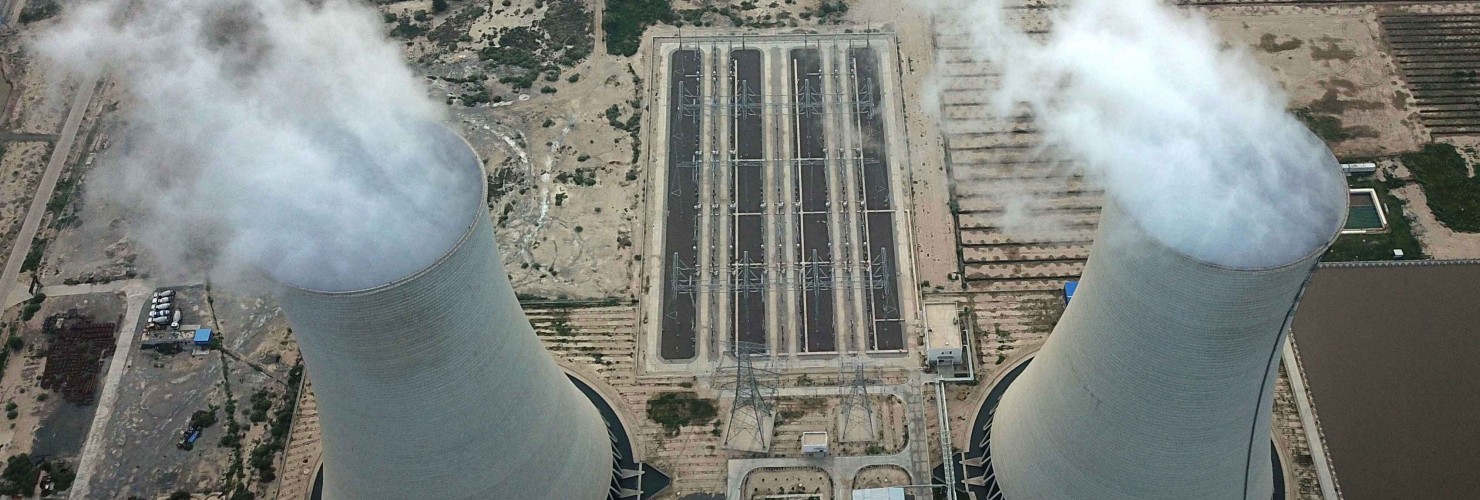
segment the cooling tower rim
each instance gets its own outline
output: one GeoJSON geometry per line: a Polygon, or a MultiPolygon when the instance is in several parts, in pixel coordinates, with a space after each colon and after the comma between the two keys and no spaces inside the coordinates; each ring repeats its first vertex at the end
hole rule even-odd
{"type": "Polygon", "coordinates": [[[438,267],[466,244],[480,220],[479,217],[489,217],[485,201],[488,194],[487,172],[482,159],[470,142],[461,133],[444,123],[437,123],[436,127],[457,139],[469,152],[477,169],[478,194],[473,216],[456,242],[452,245],[435,260],[416,271],[390,282],[365,288],[331,291],[296,285],[281,280],[277,281],[282,287],[295,292],[325,296],[347,296],[371,294],[394,288],[416,279],[438,267]]]}
{"type": "MultiPolygon", "coordinates": [[[[1179,249],[1151,231],[1135,216],[1133,211],[1128,210],[1123,202],[1114,196],[1106,196],[1105,206],[1114,205],[1116,210],[1120,212],[1123,219],[1144,237],[1179,258],[1214,269],[1238,272],[1273,272],[1287,270],[1320,257],[1333,245],[1340,236],[1349,216],[1349,210],[1339,211],[1332,233],[1324,243],[1294,260],[1283,264],[1268,266],[1255,266],[1249,267],[1223,264],[1192,256],[1189,252],[1179,249]]],[[[1333,175],[1340,177],[1339,164],[1332,153],[1328,151],[1325,156],[1338,168],[1332,170],[1333,175]]],[[[1338,178],[1343,198],[1347,195],[1348,189],[1344,179],[1338,178]]]]}

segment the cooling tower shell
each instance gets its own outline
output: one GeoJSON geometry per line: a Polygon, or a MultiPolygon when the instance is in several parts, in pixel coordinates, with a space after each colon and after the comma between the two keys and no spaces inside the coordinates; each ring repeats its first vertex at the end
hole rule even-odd
{"type": "MultiPolygon", "coordinates": [[[[392,499],[515,499],[581,500],[605,498],[612,476],[611,441],[604,422],[593,404],[571,383],[539,341],[518,302],[499,257],[489,216],[481,201],[464,235],[444,256],[417,273],[385,285],[359,291],[325,292],[284,285],[278,297],[298,339],[317,402],[323,437],[323,498],[331,500],[392,499]]],[[[487,190],[480,162],[474,153],[470,167],[481,170],[477,181],[487,190]]]]}
{"type": "Polygon", "coordinates": [[[1099,231],[1077,292],[1047,342],[1019,378],[1005,391],[992,420],[990,448],[997,483],[1007,499],[1270,499],[1273,491],[1270,426],[1275,379],[1289,319],[1324,247],[1293,263],[1266,269],[1235,269],[1198,261],[1156,240],[1112,199],[1103,210],[1099,231]]]}

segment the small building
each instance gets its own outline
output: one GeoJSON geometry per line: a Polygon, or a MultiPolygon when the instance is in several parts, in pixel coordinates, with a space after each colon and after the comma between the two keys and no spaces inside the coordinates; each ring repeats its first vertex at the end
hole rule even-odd
{"type": "Polygon", "coordinates": [[[209,345],[213,335],[213,329],[203,328],[194,330],[194,344],[198,346],[205,346],[209,345]]]}
{"type": "Polygon", "coordinates": [[[869,489],[853,490],[852,496],[852,500],[906,500],[905,489],[897,487],[891,487],[889,488],[875,488],[869,489]]]}
{"type": "Polygon", "coordinates": [[[829,452],[829,436],[827,432],[817,431],[810,431],[801,433],[801,443],[802,453],[808,457],[817,458],[825,457],[829,452]]]}
{"type": "Polygon", "coordinates": [[[926,337],[926,347],[927,363],[933,366],[962,366],[965,362],[962,329],[957,303],[941,303],[924,305],[927,332],[926,337]]]}
{"type": "Polygon", "coordinates": [[[1078,285],[1078,281],[1066,281],[1064,288],[1064,300],[1066,305],[1071,301],[1077,290],[1078,285]]]}
{"type": "Polygon", "coordinates": [[[1348,164],[1342,164],[1341,167],[1344,174],[1349,176],[1358,175],[1370,175],[1375,173],[1377,169],[1377,165],[1374,163],[1350,163],[1348,164]]]}

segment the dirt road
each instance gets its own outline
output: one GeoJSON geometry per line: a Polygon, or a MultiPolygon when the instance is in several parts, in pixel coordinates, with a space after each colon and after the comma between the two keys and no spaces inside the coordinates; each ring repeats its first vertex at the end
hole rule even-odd
{"type": "Polygon", "coordinates": [[[8,304],[13,283],[17,280],[21,266],[29,251],[46,211],[46,207],[51,198],[70,153],[89,104],[97,88],[98,78],[94,78],[81,82],[51,157],[18,235],[0,276],[0,304],[8,304]]]}

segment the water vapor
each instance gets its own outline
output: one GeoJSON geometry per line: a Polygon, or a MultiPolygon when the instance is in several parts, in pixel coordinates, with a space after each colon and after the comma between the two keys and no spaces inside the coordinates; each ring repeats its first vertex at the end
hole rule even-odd
{"type": "MultiPolygon", "coordinates": [[[[960,18],[977,59],[992,62],[1001,80],[984,92],[998,121],[1029,115],[1042,135],[1045,149],[1068,161],[1067,166],[1105,190],[1107,202],[1119,202],[1151,235],[1192,257],[1219,265],[1253,269],[1291,263],[1323,247],[1336,232],[1345,211],[1344,185],[1330,151],[1286,110],[1287,97],[1268,82],[1241,49],[1222,45],[1206,20],[1151,0],[1078,0],[1053,12],[1049,33],[1026,33],[1019,22],[1026,8],[1005,6],[1002,0],[982,0],[943,14],[960,18]]],[[[1025,200],[1008,196],[1003,202],[1020,206],[1025,200]]]]}
{"type": "Polygon", "coordinates": [[[72,7],[59,25],[39,37],[33,48],[59,68],[76,75],[106,74],[127,89],[122,111],[127,125],[89,184],[90,195],[133,209],[141,241],[166,264],[210,262],[217,273],[260,270],[283,282],[320,290],[359,289],[393,281],[430,264],[458,239],[481,204],[475,158],[457,138],[439,126],[444,114],[384,36],[379,16],[367,6],[346,0],[101,0],[72,7]]]}

